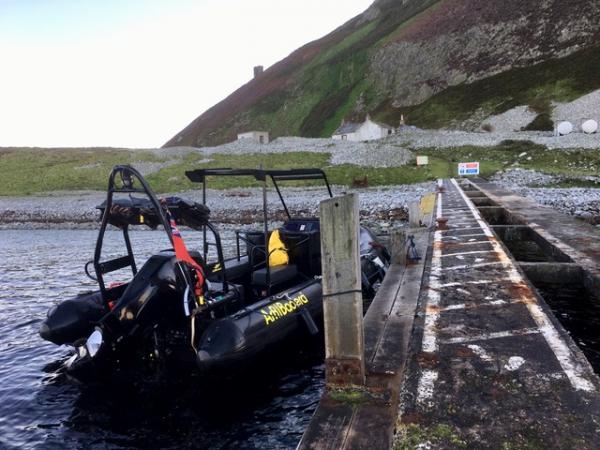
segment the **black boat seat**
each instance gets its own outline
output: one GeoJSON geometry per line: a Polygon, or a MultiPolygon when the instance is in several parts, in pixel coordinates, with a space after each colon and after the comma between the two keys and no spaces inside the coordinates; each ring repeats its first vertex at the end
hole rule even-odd
{"type": "MultiPolygon", "coordinates": [[[[245,275],[249,273],[251,269],[249,261],[247,256],[244,256],[238,261],[236,257],[225,261],[225,272],[228,280],[235,280],[245,276],[245,275]]],[[[216,263],[209,266],[212,270],[209,276],[209,280],[219,280],[222,274],[222,270],[213,271],[216,265],[216,263]]]]}
{"type": "MultiPolygon", "coordinates": [[[[296,265],[290,264],[273,267],[270,268],[270,285],[274,285],[281,284],[292,279],[297,276],[298,272],[296,265]]],[[[257,270],[252,275],[252,283],[258,286],[267,287],[267,267],[257,270]]]]}

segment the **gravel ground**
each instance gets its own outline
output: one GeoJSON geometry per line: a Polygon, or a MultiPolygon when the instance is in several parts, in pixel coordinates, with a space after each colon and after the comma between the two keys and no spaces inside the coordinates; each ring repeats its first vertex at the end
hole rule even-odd
{"type": "MultiPolygon", "coordinates": [[[[570,121],[574,126],[575,130],[581,131],[581,124],[588,119],[593,119],[600,122],[600,89],[570,102],[564,103],[553,103],[552,120],[556,123],[563,121],[570,121]]],[[[527,106],[519,106],[495,116],[490,116],[482,122],[491,126],[493,132],[506,132],[519,131],[534,120],[537,114],[527,106]]]]}
{"type": "MultiPolygon", "coordinates": [[[[100,212],[94,208],[105,200],[104,192],[89,192],[67,193],[58,192],[48,196],[37,196],[18,198],[0,198],[0,228],[94,228],[100,212]]],[[[406,219],[406,207],[409,202],[416,201],[423,195],[436,189],[434,182],[385,188],[350,189],[333,186],[334,194],[345,192],[359,192],[361,214],[364,219],[387,222],[406,219]]],[[[262,220],[262,190],[245,188],[229,190],[207,190],[207,197],[213,220],[222,223],[250,223],[262,220]]],[[[318,208],[319,200],[326,198],[326,190],[317,188],[290,188],[283,191],[289,209],[300,214],[314,215],[318,208]]],[[[269,213],[278,218],[282,218],[283,210],[276,193],[268,191],[269,213]]],[[[189,191],[175,194],[185,198],[201,202],[201,191],[189,191]]]]}
{"type": "Polygon", "coordinates": [[[337,165],[349,164],[372,167],[387,167],[407,164],[413,157],[412,153],[401,145],[389,140],[382,140],[366,142],[355,142],[327,139],[290,137],[281,137],[267,144],[260,144],[246,140],[236,141],[215,147],[194,148],[188,147],[179,147],[153,150],[160,157],[170,157],[173,150],[179,157],[187,152],[200,152],[208,158],[213,154],[227,154],[272,153],[276,154],[291,152],[332,153],[331,164],[337,165]]]}
{"type": "Polygon", "coordinates": [[[523,187],[548,185],[557,184],[561,179],[555,175],[546,174],[532,170],[524,169],[519,169],[517,168],[498,173],[491,177],[490,181],[498,182],[504,186],[513,188],[516,187],[523,187]]]}
{"type": "Polygon", "coordinates": [[[549,206],[564,213],[578,217],[600,227],[600,188],[576,188],[530,187],[530,185],[541,184],[551,184],[561,181],[560,177],[543,174],[528,170],[516,169],[497,174],[491,180],[504,186],[520,195],[534,199],[539,204],[549,206]]]}
{"type": "Polygon", "coordinates": [[[497,132],[508,132],[519,131],[530,123],[536,118],[537,114],[531,110],[528,106],[518,106],[504,113],[494,116],[489,117],[484,123],[492,127],[492,131],[497,132]]]}
{"type": "Polygon", "coordinates": [[[505,140],[530,141],[552,148],[573,148],[600,149],[600,134],[588,135],[581,133],[576,133],[558,138],[550,132],[472,132],[445,130],[407,130],[384,139],[368,142],[335,141],[331,139],[324,139],[289,137],[281,137],[267,144],[261,144],[245,141],[236,141],[216,147],[193,148],[189,147],[177,147],[152,150],[157,156],[179,158],[188,152],[198,152],[209,158],[211,154],[285,153],[292,152],[332,153],[331,162],[333,164],[350,164],[373,167],[388,167],[392,165],[402,165],[408,163],[413,156],[410,149],[429,148],[442,149],[469,145],[473,146],[488,147],[498,145],[505,140]]]}
{"type": "Polygon", "coordinates": [[[550,132],[504,132],[484,133],[444,130],[423,130],[407,132],[393,136],[388,140],[410,148],[444,148],[464,146],[475,146],[486,147],[498,145],[505,140],[530,141],[551,148],[571,148],[600,149],[600,134],[588,135],[581,133],[575,133],[557,138],[550,132]]]}
{"type": "MultiPolygon", "coordinates": [[[[52,195],[17,198],[0,197],[0,228],[97,228],[98,210],[94,207],[104,201],[105,193],[84,191],[75,193],[56,192],[52,195]]],[[[600,224],[600,189],[588,188],[554,188],[550,187],[536,188],[529,185],[545,185],[560,181],[557,177],[526,170],[518,169],[495,175],[493,181],[503,185],[520,195],[532,198],[539,204],[550,206],[564,213],[576,216],[595,224],[600,224]]],[[[346,192],[355,192],[359,194],[362,220],[380,223],[385,228],[391,226],[392,222],[406,220],[406,211],[408,203],[419,200],[421,196],[436,189],[434,182],[421,184],[374,188],[352,189],[334,186],[334,196],[346,192]]],[[[255,188],[224,190],[208,190],[207,195],[213,221],[221,223],[253,223],[262,221],[262,192],[255,188]]],[[[325,190],[317,188],[287,188],[284,193],[288,207],[293,212],[302,215],[314,215],[318,208],[319,200],[325,198],[325,190]]],[[[283,220],[283,210],[275,192],[268,192],[270,218],[283,220]]],[[[172,194],[200,202],[201,194],[198,190],[172,194]]]]}
{"type": "Polygon", "coordinates": [[[580,129],[581,124],[587,119],[593,119],[600,122],[600,89],[571,102],[567,103],[560,103],[554,104],[554,110],[552,117],[555,122],[563,120],[567,120],[573,123],[576,129],[580,129]]]}
{"type": "Polygon", "coordinates": [[[490,178],[490,181],[497,181],[508,187],[551,187],[564,181],[568,180],[570,181],[577,180],[599,184],[596,188],[600,189],[600,176],[568,176],[556,174],[547,174],[533,170],[516,168],[502,172],[499,172],[490,178]]]}

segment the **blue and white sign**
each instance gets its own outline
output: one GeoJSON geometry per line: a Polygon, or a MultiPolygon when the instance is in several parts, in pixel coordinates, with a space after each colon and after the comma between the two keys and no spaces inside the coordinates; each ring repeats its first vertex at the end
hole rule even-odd
{"type": "Polygon", "coordinates": [[[479,162],[471,162],[467,163],[459,163],[458,166],[458,172],[459,176],[472,175],[479,175],[480,171],[480,166],[479,162]]]}

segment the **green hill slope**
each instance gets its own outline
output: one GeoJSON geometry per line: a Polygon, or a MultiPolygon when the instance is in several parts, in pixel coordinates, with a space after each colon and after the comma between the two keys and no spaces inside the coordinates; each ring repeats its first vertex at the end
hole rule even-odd
{"type": "Polygon", "coordinates": [[[600,87],[599,77],[590,75],[599,72],[599,47],[593,47],[600,36],[600,3],[572,0],[567,8],[559,0],[485,2],[480,0],[378,0],[366,11],[326,36],[299,49],[201,115],[164,145],[214,145],[235,139],[237,133],[253,129],[269,130],[273,136],[294,135],[313,137],[330,135],[343,119],[362,119],[367,113],[395,125],[403,114],[409,123],[425,127],[439,127],[455,125],[473,114],[498,113],[520,104],[528,104],[545,114],[551,100],[570,100],[600,87]]]}

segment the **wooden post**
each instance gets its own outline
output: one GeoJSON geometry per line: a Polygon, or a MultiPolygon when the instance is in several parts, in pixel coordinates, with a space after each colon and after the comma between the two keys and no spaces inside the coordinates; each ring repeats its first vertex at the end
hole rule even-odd
{"type": "Polygon", "coordinates": [[[358,195],[351,194],[346,196],[329,199],[320,203],[320,222],[324,319],[326,355],[326,385],[333,386],[365,385],[365,377],[363,319],[363,308],[361,288],[361,276],[359,246],[359,210],[358,195]]]}
{"type": "Polygon", "coordinates": [[[408,204],[409,216],[409,226],[412,228],[420,228],[421,224],[421,215],[420,202],[412,202],[408,204]]]}
{"type": "Polygon", "coordinates": [[[402,266],[406,266],[407,252],[406,238],[406,234],[404,230],[396,229],[392,231],[391,240],[391,248],[392,264],[397,264],[402,266]]]}

